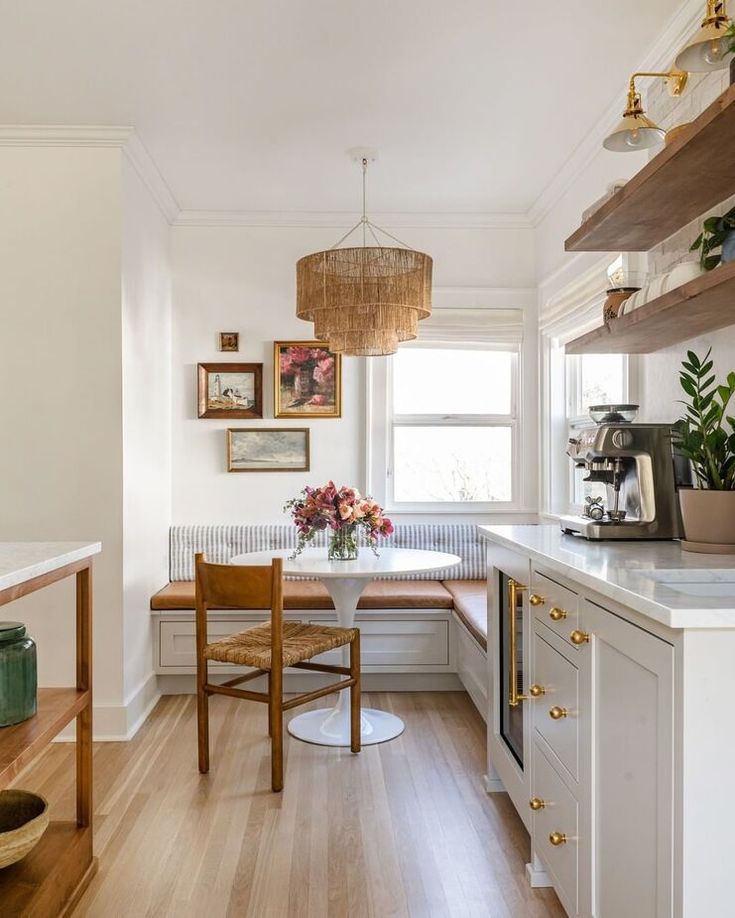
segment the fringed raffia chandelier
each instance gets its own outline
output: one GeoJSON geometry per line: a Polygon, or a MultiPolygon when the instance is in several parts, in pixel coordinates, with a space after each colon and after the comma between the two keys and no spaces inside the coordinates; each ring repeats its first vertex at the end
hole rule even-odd
{"type": "Polygon", "coordinates": [[[370,221],[366,214],[366,184],[368,157],[361,156],[362,171],[362,217],[331,249],[304,256],[297,263],[297,317],[314,323],[315,338],[329,342],[330,350],[350,356],[381,356],[395,353],[400,342],[416,338],[418,321],[431,315],[432,261],[430,256],[412,249],[370,221]],[[362,246],[342,247],[343,243],[359,229],[362,233],[362,246]],[[397,246],[381,245],[377,233],[397,244],[397,246]],[[375,245],[368,245],[368,236],[375,245]]]}

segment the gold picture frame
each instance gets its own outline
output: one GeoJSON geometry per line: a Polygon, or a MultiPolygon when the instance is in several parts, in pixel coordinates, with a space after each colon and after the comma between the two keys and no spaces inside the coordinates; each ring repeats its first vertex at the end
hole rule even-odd
{"type": "Polygon", "coordinates": [[[330,350],[327,342],[313,340],[309,341],[274,341],[274,418],[339,418],[342,414],[342,366],[341,355],[330,350]]]}
{"type": "Polygon", "coordinates": [[[248,428],[227,428],[227,472],[301,472],[310,470],[310,428],[276,428],[248,427],[248,428]]]}

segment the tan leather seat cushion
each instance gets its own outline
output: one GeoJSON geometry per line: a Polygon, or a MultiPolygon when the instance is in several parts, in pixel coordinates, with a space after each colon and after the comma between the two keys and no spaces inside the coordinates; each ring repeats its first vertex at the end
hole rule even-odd
{"type": "MultiPolygon", "coordinates": [[[[406,581],[386,580],[372,582],[367,585],[359,603],[359,609],[438,609],[452,609],[452,597],[440,581],[406,581]]],[[[286,581],[284,583],[284,609],[328,610],[334,608],[331,598],[323,584],[317,581],[286,581]]],[[[151,598],[151,609],[158,611],[175,610],[189,610],[195,608],[195,587],[193,581],[179,581],[170,583],[151,598]]]]}
{"type": "Polygon", "coordinates": [[[457,615],[481,647],[487,652],[487,582],[482,580],[447,580],[442,582],[454,599],[454,608],[457,615]]]}

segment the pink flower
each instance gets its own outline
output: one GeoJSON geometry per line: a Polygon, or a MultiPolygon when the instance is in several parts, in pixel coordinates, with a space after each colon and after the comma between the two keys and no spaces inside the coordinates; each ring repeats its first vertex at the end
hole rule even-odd
{"type": "Polygon", "coordinates": [[[327,399],[325,395],[315,394],[310,399],[308,403],[313,406],[323,406],[327,404],[327,399]]]}

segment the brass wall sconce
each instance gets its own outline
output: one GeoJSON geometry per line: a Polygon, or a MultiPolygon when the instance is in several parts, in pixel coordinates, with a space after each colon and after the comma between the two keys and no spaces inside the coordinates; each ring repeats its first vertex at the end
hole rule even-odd
{"type": "Polygon", "coordinates": [[[666,136],[666,132],[645,115],[640,96],[635,87],[635,80],[639,77],[659,77],[665,79],[670,96],[677,97],[682,95],[688,80],[688,72],[676,70],[665,72],[636,72],[630,77],[626,109],[620,122],[602,143],[605,148],[614,152],[630,152],[643,150],[663,142],[666,136]]]}
{"type": "Polygon", "coordinates": [[[726,34],[731,23],[726,11],[726,0],[707,0],[706,12],[699,31],[679,53],[676,58],[675,65],[690,72],[709,72],[727,67],[732,57],[729,51],[729,39],[726,34]]]}

